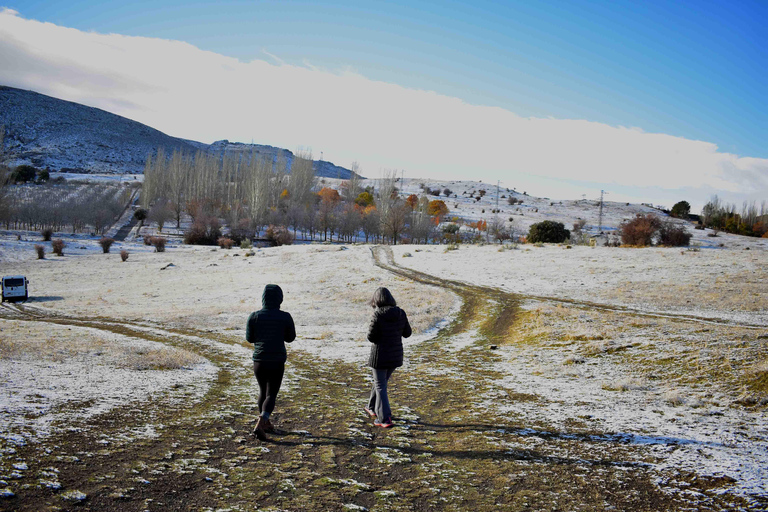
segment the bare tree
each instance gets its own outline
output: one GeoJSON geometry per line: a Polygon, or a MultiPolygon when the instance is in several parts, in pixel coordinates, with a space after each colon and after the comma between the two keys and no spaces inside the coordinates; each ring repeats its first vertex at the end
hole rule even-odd
{"type": "Polygon", "coordinates": [[[383,235],[390,237],[393,244],[397,244],[400,237],[405,230],[410,209],[400,198],[392,202],[387,210],[386,216],[381,216],[382,232],[383,235]]]}
{"type": "Polygon", "coordinates": [[[316,179],[312,164],[312,156],[311,152],[297,152],[292,162],[290,176],[288,182],[289,201],[293,205],[304,206],[310,203],[313,189],[316,185],[316,179]]]}
{"type": "Polygon", "coordinates": [[[350,179],[343,182],[341,189],[343,198],[348,202],[353,202],[363,190],[362,189],[360,176],[359,174],[360,168],[358,162],[353,162],[351,166],[351,172],[350,179]]]}
{"type": "Polygon", "coordinates": [[[166,200],[162,199],[157,201],[149,211],[147,215],[147,220],[150,222],[156,223],[160,232],[161,232],[166,222],[175,218],[175,213],[169,206],[166,200]]]}
{"type": "Polygon", "coordinates": [[[379,213],[375,206],[367,206],[363,212],[362,219],[362,223],[361,227],[364,234],[366,243],[368,243],[370,238],[376,239],[380,236],[381,230],[381,221],[379,213]]]}

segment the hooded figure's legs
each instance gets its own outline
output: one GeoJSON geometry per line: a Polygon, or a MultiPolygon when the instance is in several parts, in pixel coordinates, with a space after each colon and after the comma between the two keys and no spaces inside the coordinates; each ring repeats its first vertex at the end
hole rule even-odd
{"type": "Polygon", "coordinates": [[[259,394],[258,403],[260,416],[268,420],[274,409],[277,395],[281,386],[284,373],[284,363],[272,362],[254,362],[254,371],[259,387],[259,394]]]}
{"type": "Polygon", "coordinates": [[[382,423],[391,418],[391,412],[387,389],[388,381],[394,371],[394,368],[386,369],[378,369],[372,368],[373,383],[368,405],[368,409],[374,411],[377,415],[377,420],[382,423]]]}

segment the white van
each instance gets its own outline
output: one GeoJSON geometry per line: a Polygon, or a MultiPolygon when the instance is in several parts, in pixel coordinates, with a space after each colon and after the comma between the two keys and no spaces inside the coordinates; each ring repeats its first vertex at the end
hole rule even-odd
{"type": "Polygon", "coordinates": [[[25,276],[4,276],[1,283],[2,293],[2,302],[9,301],[24,300],[25,302],[28,298],[28,281],[25,276]]]}

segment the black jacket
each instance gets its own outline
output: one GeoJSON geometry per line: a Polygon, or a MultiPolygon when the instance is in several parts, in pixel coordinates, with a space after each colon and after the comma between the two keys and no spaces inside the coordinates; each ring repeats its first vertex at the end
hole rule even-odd
{"type": "Polygon", "coordinates": [[[372,344],[369,362],[370,367],[380,369],[396,368],[403,365],[403,352],[402,337],[410,337],[412,331],[405,312],[396,306],[387,306],[380,308],[376,308],[372,317],[367,338],[372,344]]]}
{"type": "Polygon", "coordinates": [[[296,336],[294,323],[290,314],[279,309],[283,299],[282,291],[279,286],[270,284],[265,287],[262,299],[263,309],[252,313],[248,319],[246,329],[246,340],[254,345],[253,360],[261,362],[267,361],[276,362],[284,362],[288,359],[284,342],[292,342],[296,336]]]}

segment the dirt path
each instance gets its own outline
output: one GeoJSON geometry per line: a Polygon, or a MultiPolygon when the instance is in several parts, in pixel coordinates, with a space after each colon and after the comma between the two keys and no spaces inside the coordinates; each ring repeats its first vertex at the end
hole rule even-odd
{"type": "Polygon", "coordinates": [[[12,464],[21,460],[27,467],[14,482],[15,496],[0,501],[2,510],[298,510],[692,510],[723,510],[746,506],[742,500],[717,493],[722,482],[690,475],[659,486],[653,456],[642,447],[581,424],[567,431],[527,423],[525,418],[505,418],[493,412],[493,400],[538,401],[540,397],[509,393],[502,397],[492,383],[501,376],[492,368],[501,358],[492,347],[504,337],[514,319],[518,298],[500,291],[443,280],[395,266],[386,247],[373,250],[377,264],[405,278],[451,289],[464,301],[457,318],[434,338],[407,352],[407,365],[394,374],[391,396],[397,427],[390,430],[375,429],[362,408],[370,386],[365,365],[323,361],[298,351],[290,352],[286,382],[274,417],[280,431],[262,444],[251,435],[256,399],[254,381],[237,347],[245,344],[235,337],[99,318],[73,318],[47,315],[26,306],[0,313],[38,322],[85,326],[166,343],[202,354],[220,368],[217,380],[202,400],[179,403],[160,398],[150,403],[131,404],[50,437],[42,443],[16,447],[3,444],[2,480],[13,473],[12,464]]]}

